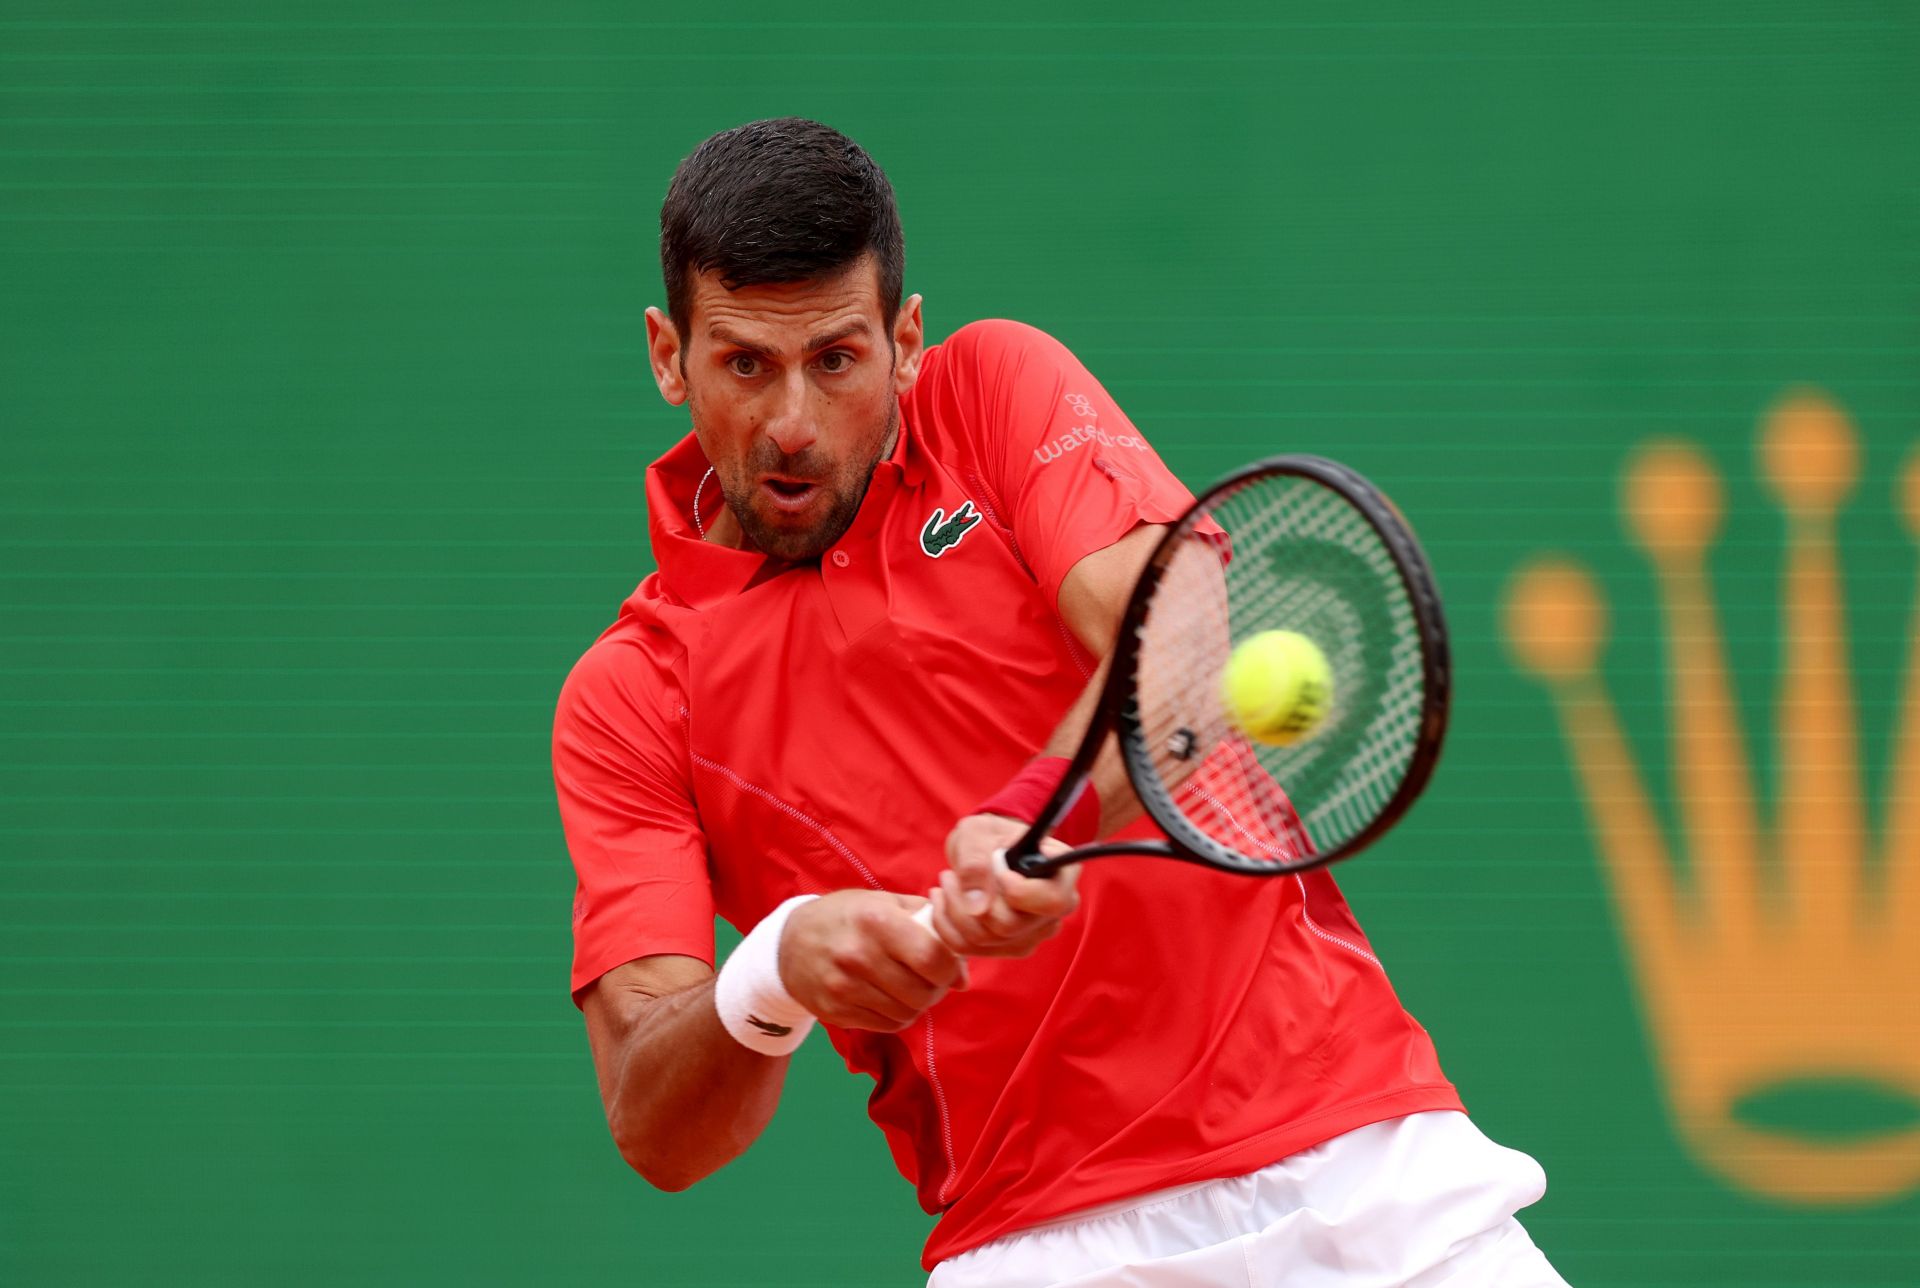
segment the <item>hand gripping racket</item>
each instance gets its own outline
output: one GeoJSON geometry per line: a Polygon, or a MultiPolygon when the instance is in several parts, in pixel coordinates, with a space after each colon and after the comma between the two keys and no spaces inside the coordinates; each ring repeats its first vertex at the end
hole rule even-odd
{"type": "Polygon", "coordinates": [[[1359,473],[1313,456],[1280,456],[1245,467],[1209,488],[1164,535],[1141,573],[1123,618],[1100,703],[1061,784],[1024,837],[1005,853],[1006,865],[1027,876],[1047,877],[1069,863],[1129,854],[1172,858],[1251,876],[1284,876],[1352,856],[1384,835],[1423,791],[1439,756],[1448,719],[1451,668],[1441,605],[1425,556],[1396,508],[1359,473]],[[1331,690],[1310,733],[1265,726],[1245,731],[1222,685],[1235,648],[1269,631],[1305,637],[1324,659],[1331,690]],[[1166,839],[1117,839],[1043,857],[1039,844],[1065,815],[1110,734],[1115,734],[1132,788],[1166,839]]]}

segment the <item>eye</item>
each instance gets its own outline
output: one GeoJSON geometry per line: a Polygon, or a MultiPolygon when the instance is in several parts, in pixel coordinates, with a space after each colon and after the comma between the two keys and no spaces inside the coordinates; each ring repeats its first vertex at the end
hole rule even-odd
{"type": "Polygon", "coordinates": [[[831,374],[841,373],[849,369],[853,364],[854,360],[853,355],[843,350],[834,350],[820,356],[819,363],[823,370],[831,374]]]}
{"type": "Polygon", "coordinates": [[[726,365],[734,374],[744,377],[750,377],[758,373],[758,362],[752,355],[744,353],[738,353],[727,359],[726,365]]]}

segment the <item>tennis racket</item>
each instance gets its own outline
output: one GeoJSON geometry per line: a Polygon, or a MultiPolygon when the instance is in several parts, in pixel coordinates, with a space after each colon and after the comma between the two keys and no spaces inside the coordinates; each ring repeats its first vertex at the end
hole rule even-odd
{"type": "Polygon", "coordinates": [[[1324,458],[1295,455],[1271,458],[1239,470],[1209,488],[1163,536],[1141,573],[1124,615],[1098,709],[1058,789],[1023,838],[1004,853],[1007,866],[1029,877],[1049,876],[1068,863],[1125,855],[1171,858],[1256,877],[1288,875],[1356,855],[1384,835],[1408,810],[1426,785],[1439,756],[1448,720],[1451,665],[1441,605],[1426,558],[1405,522],[1387,498],[1356,472],[1324,458]],[[1331,696],[1311,733],[1281,745],[1240,730],[1223,689],[1223,674],[1236,646],[1270,630],[1292,632],[1317,645],[1331,675],[1331,696]],[[1070,807],[1110,734],[1116,736],[1132,789],[1166,838],[1105,841],[1046,857],[1039,847],[1070,807]]]}

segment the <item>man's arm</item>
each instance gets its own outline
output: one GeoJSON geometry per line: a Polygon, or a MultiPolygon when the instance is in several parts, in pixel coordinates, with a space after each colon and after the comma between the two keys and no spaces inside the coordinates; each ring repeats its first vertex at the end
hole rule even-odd
{"type": "MultiPolygon", "coordinates": [[[[1070,866],[1052,878],[1032,879],[1010,872],[995,873],[991,855],[1025,836],[1029,824],[991,814],[976,814],[960,820],[948,839],[949,868],[935,897],[934,926],[943,939],[971,955],[1022,956],[1057,931],[1060,921],[1077,907],[1077,866],[1070,866]]],[[[1139,574],[1166,529],[1161,525],[1141,524],[1114,543],[1077,561],[1062,582],[1058,603],[1061,615],[1078,640],[1102,662],[1074,704],[1056,727],[1042,754],[1070,758],[1077,750],[1104,688],[1112,647],[1139,574]]],[[[1107,740],[1089,775],[1101,805],[1100,833],[1105,836],[1135,820],[1142,812],[1113,739],[1107,740]]],[[[1050,853],[1067,847],[1049,842],[1050,853]]]]}
{"type": "MultiPolygon", "coordinates": [[[[682,1191],[738,1156],[760,1135],[775,1110],[790,1057],[760,1054],[738,1043],[722,1024],[714,1003],[715,973],[697,958],[663,955],[638,959],[609,971],[583,993],[582,1004],[609,1127],[623,1158],[655,1187],[682,1191]]],[[[911,921],[923,899],[874,891],[842,891],[797,906],[789,917],[779,944],[780,979],[793,998],[818,1018],[842,1027],[894,1032],[906,1027],[957,983],[964,987],[964,961],[911,921]]]]}
{"type": "Polygon", "coordinates": [[[681,1191],[739,1155],[763,1131],[777,1104],[789,1058],[764,1056],[737,1043],[722,1027],[713,1000],[714,971],[696,958],[663,955],[639,959],[610,970],[582,995],[582,1005],[609,1128],[624,1160],[651,1184],[666,1191],[681,1191]]]}

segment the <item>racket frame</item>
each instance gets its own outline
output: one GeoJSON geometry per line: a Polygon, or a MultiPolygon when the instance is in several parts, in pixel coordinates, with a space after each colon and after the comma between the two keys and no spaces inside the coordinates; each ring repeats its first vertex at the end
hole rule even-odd
{"type": "Polygon", "coordinates": [[[1168,858],[1247,875],[1282,876],[1309,870],[1359,853],[1395,825],[1424,790],[1438,761],[1448,723],[1451,698],[1451,662],[1443,609],[1429,564],[1405,520],[1390,500],[1361,475],[1331,459],[1292,453],[1252,462],[1214,483],[1165,531],[1140,573],[1119,627],[1101,697],[1061,783],[1026,833],[1005,852],[1009,867],[1029,877],[1048,877],[1069,863],[1123,855],[1168,858]],[[1392,798],[1364,828],[1335,848],[1291,860],[1251,859],[1221,845],[1192,824],[1175,803],[1155,767],[1139,714],[1137,691],[1141,636],[1155,590],[1195,524],[1210,514],[1219,498],[1271,474],[1303,478],[1322,485],[1346,499],[1382,539],[1406,592],[1422,645],[1422,709],[1413,757],[1392,798]],[[1040,854],[1040,845],[1070,809],[1111,733],[1116,736],[1129,782],[1149,816],[1169,838],[1101,842],[1051,856],[1040,854]]]}

